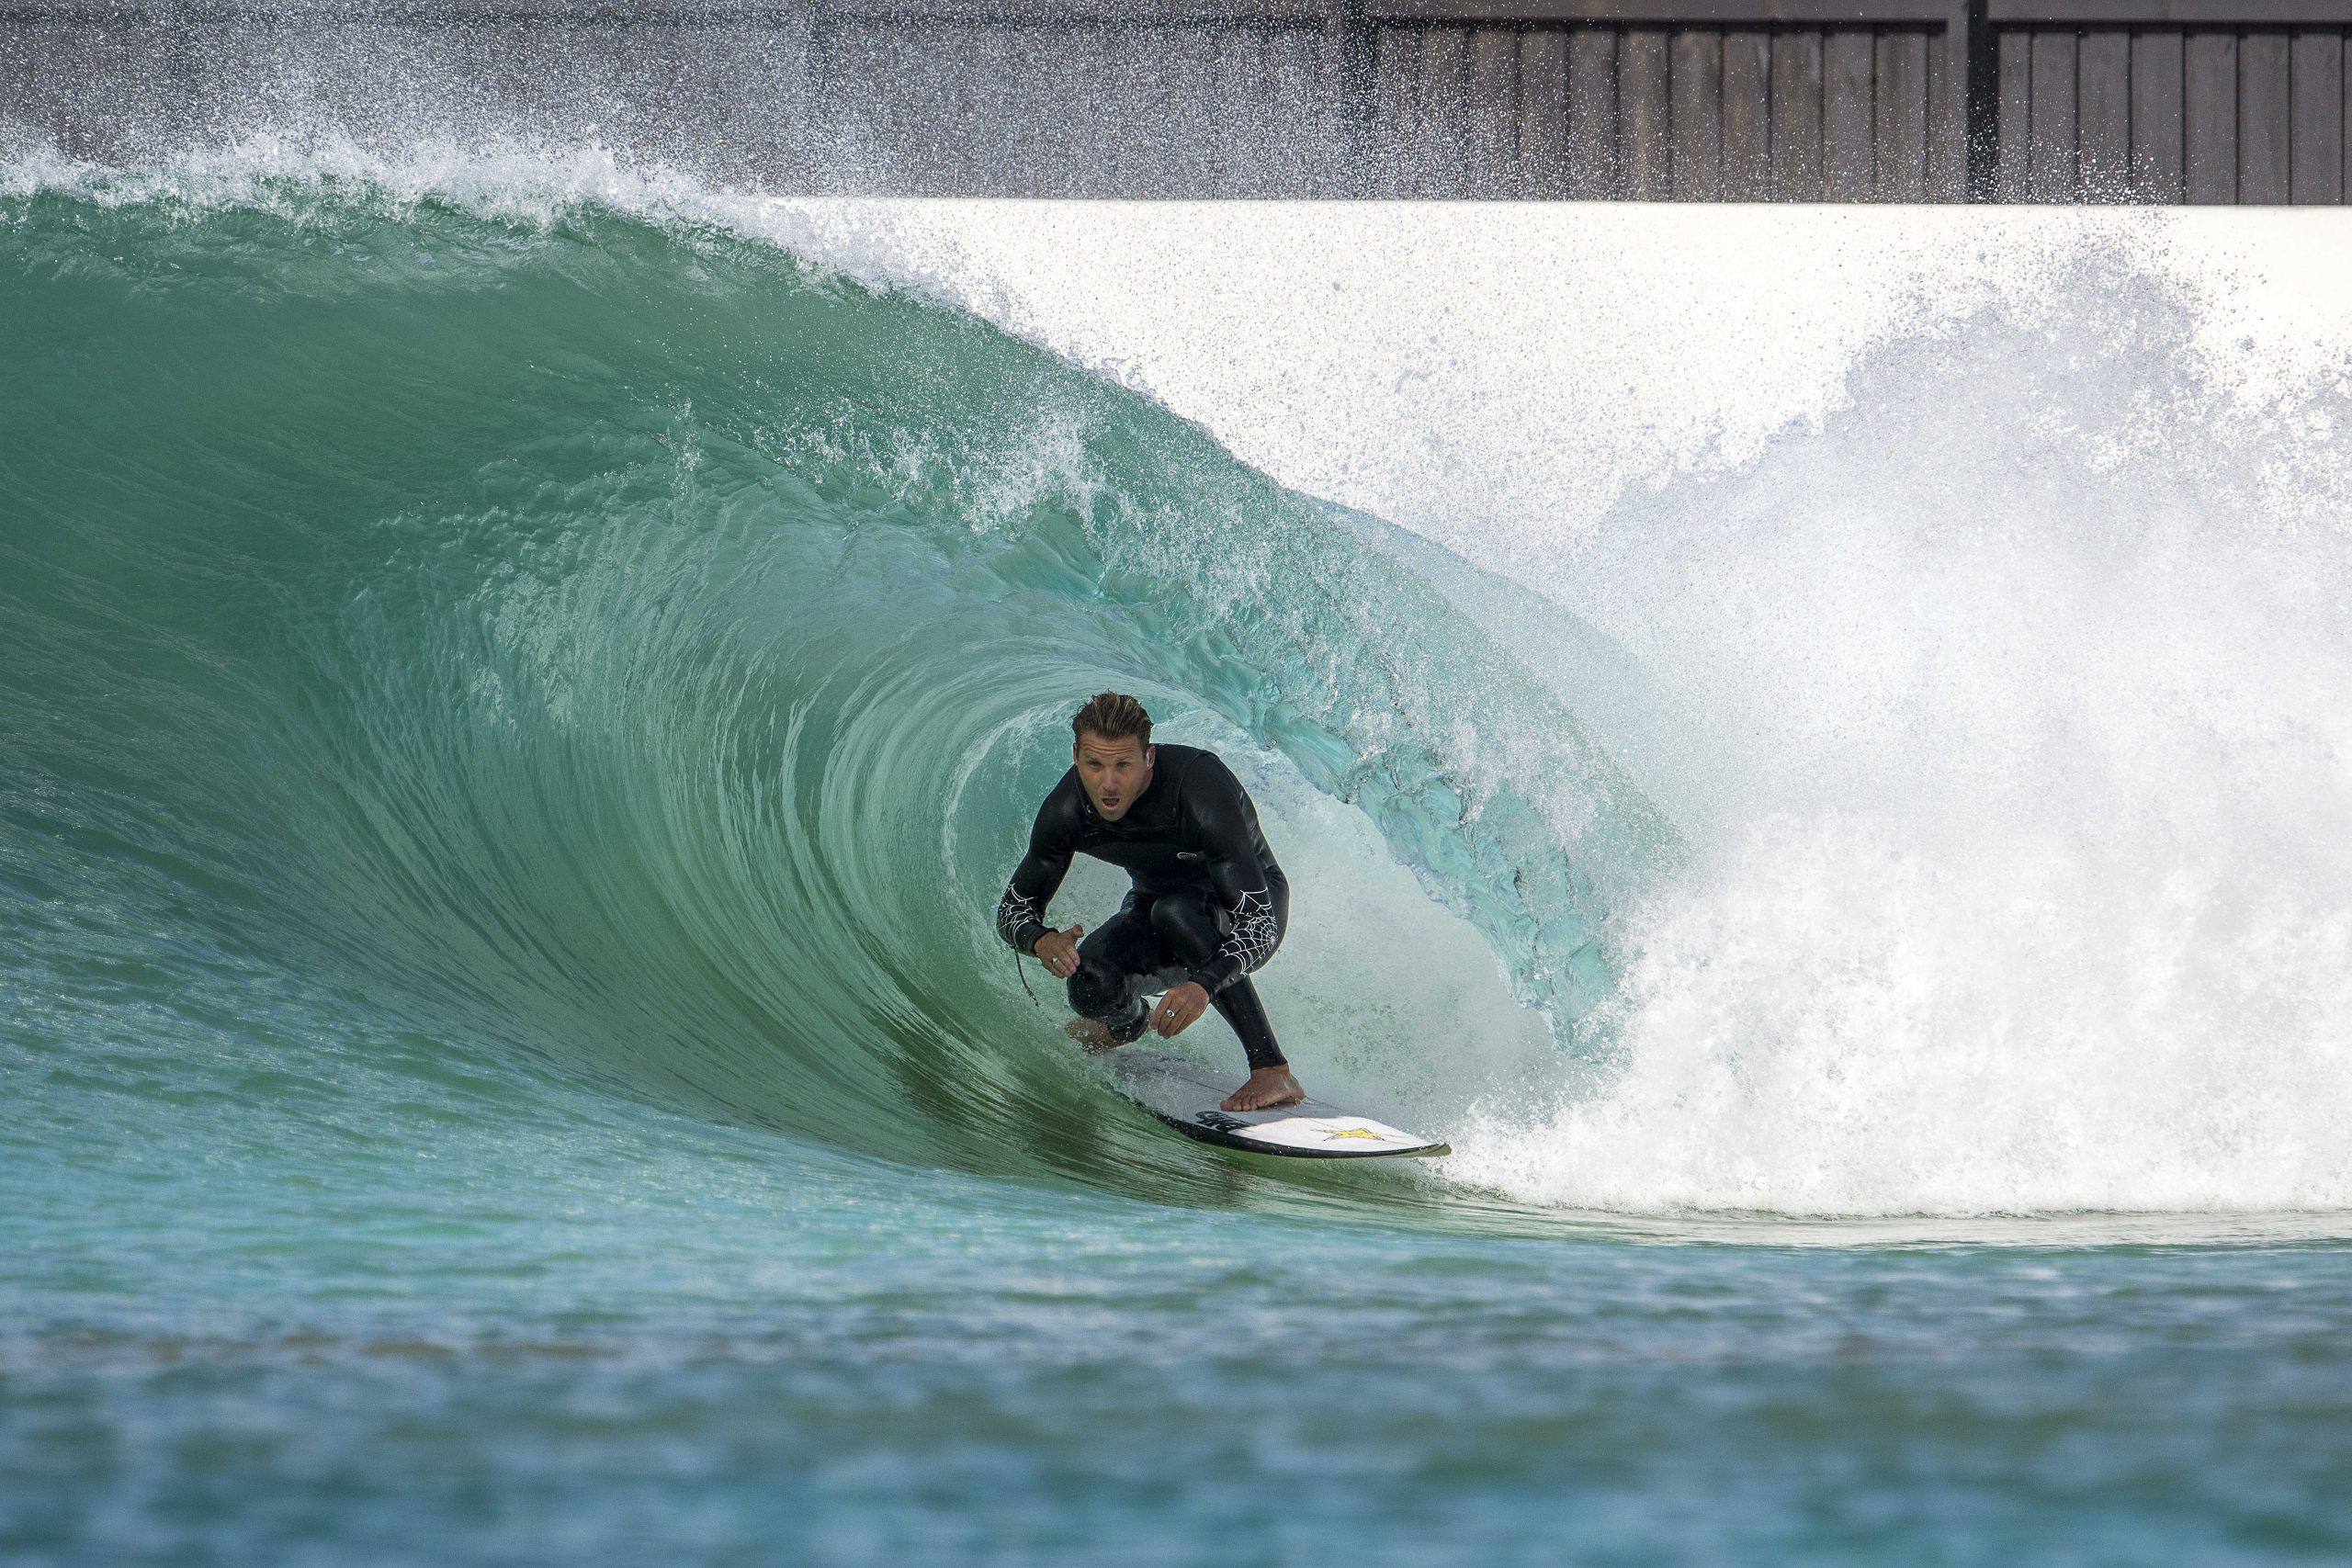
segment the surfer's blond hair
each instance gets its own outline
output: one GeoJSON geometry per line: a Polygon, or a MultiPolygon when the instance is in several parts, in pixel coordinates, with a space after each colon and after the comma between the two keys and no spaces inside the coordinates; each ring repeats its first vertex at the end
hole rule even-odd
{"type": "Polygon", "coordinates": [[[1133,736],[1147,749],[1150,743],[1152,720],[1140,703],[1129,694],[1106,692],[1095,695],[1078,711],[1071,722],[1075,739],[1091,733],[1107,741],[1133,736]]]}

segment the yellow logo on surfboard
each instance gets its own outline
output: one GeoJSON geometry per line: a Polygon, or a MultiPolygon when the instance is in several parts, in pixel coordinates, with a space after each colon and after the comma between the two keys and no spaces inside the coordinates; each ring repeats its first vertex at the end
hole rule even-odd
{"type": "Polygon", "coordinates": [[[1366,1128],[1348,1128],[1326,1131],[1327,1141],[1340,1139],[1357,1139],[1374,1141],[1382,1141],[1382,1134],[1366,1128]]]}

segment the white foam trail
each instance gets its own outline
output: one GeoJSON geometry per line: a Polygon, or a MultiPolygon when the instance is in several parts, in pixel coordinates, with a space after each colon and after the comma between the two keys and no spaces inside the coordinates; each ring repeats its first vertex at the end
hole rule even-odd
{"type": "Polygon", "coordinates": [[[1927,843],[1916,819],[1824,818],[1753,825],[1715,876],[1650,916],[1624,1002],[1625,1075],[1603,1095],[1538,1123],[1490,1123],[1460,1139],[1455,1174],[1535,1201],[1603,1209],[1738,1209],[1828,1214],[2342,1209],[2352,1196],[2345,1173],[2352,1101],[2352,928],[2336,885],[2277,886],[2217,852],[2155,864],[2124,846],[2098,853],[2042,829],[1984,843],[1927,843]]]}

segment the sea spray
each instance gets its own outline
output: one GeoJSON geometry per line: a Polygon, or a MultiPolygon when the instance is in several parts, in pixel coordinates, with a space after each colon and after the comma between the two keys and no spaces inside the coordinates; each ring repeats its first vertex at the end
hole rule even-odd
{"type": "Polygon", "coordinates": [[[1571,1203],[1843,1213],[2344,1207],[2352,1194],[2352,531],[2346,527],[2351,401],[2324,379],[2281,402],[2249,404],[2195,373],[2199,308],[2185,292],[2094,251],[2044,288],[1868,355],[1823,430],[1791,432],[1748,468],[1626,498],[1588,536],[1561,542],[1542,575],[1555,594],[1638,656],[1695,727],[1677,754],[1649,754],[1645,782],[1667,800],[1691,801],[1680,767],[1706,784],[1705,809],[1681,813],[1693,845],[1690,875],[1633,916],[1639,951],[1608,1026],[1627,1063],[1622,1081],[1528,1140],[1502,1132],[1467,1163],[1516,1193],[1571,1203]]]}

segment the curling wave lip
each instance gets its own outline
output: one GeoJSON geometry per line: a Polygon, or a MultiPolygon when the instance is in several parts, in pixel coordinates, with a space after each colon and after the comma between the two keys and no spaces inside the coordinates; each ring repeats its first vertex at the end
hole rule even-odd
{"type": "MultiPolygon", "coordinates": [[[[188,529],[224,528],[247,592],[289,609],[282,637],[247,637],[232,599],[182,629],[260,690],[354,694],[303,712],[284,750],[253,751],[198,698],[157,705],[182,714],[101,797],[165,799],[217,827],[199,852],[208,869],[249,888],[233,941],[306,975],[338,974],[466,1039],[507,1042],[691,1114],[707,1111],[847,1155],[1097,1187],[1159,1202],[1229,1201],[1227,1173],[1140,1124],[1070,1162],[1035,1135],[1040,1114],[1079,1116],[1105,1091],[1083,1075],[1032,1083],[1039,1052],[1063,1052],[1010,972],[970,992],[969,887],[1001,888],[1021,806],[1068,769],[1069,670],[1120,670],[1222,750],[1252,756],[1322,828],[1284,841],[1326,847],[1322,884],[1356,889],[1426,843],[1463,840],[1450,882],[1467,908],[1523,916],[1526,892],[1477,882],[1484,868],[1559,859],[1535,808],[1464,820],[1453,791],[1469,759],[1408,716],[1444,711],[1445,671],[1497,666],[1476,623],[1421,591],[1402,535],[1267,482],[1151,401],[903,296],[808,288],[807,268],[772,245],[714,239],[728,299],[750,302],[718,353],[698,326],[713,296],[666,226],[591,201],[566,207],[566,240],[467,211],[266,175],[182,225],[178,202],[0,197],[12,241],[59,265],[0,282],[0,310],[35,297],[63,339],[122,344],[107,378],[160,400],[130,441],[87,412],[81,380],[8,381],[0,413],[80,431],[13,480],[31,506],[78,515],[95,473],[137,471],[180,490],[180,366],[235,386],[206,436],[238,453],[302,446],[298,467],[241,463],[212,510],[141,509],[107,525],[141,572],[89,582],[64,545],[0,587],[0,608],[59,661],[0,684],[58,691],[56,755],[87,749],[73,716],[105,707],[119,671],[73,630],[87,604],[138,623],[186,600],[188,529]],[[133,273],[71,286],[97,244],[182,278],[204,309],[151,317],[133,273]],[[286,299],[335,301],[302,321],[304,374],[290,387],[253,370],[286,299]],[[521,965],[449,937],[456,907],[523,938],[533,956],[521,965]],[[833,815],[831,800],[936,822],[939,845],[833,815]],[[527,378],[561,344],[588,353],[595,369],[547,392],[527,378]],[[677,388],[658,441],[624,427],[645,385],[677,388]],[[582,243],[623,309],[563,273],[582,243]],[[344,817],[352,797],[413,829],[389,839],[344,817]],[[297,520],[409,516],[392,531],[297,520]],[[950,1116],[909,1084],[957,1086],[950,1116]],[[389,417],[407,434],[390,455],[368,433],[389,417]],[[618,1017],[694,1021],[674,1030],[613,1026],[618,1017]],[[858,909],[854,922],[795,918],[821,907],[858,909]],[[334,757],[331,791],[298,758],[334,757]],[[1372,638],[1384,662],[1329,657],[1372,638]],[[1325,793],[1364,763],[1353,801],[1325,793]],[[562,592],[532,562],[559,554],[562,592]],[[868,942],[904,960],[876,970],[868,942]]],[[[1542,923],[1487,922],[1529,953],[1498,974],[1478,933],[1455,923],[1463,971],[1493,977],[1489,1027],[1408,1006],[1361,1060],[1364,1103],[1451,1125],[1469,1093],[1555,1062],[1548,1027],[1512,1004],[1513,974],[1599,982],[1567,960],[1592,938],[1603,893],[1547,888],[1542,923]],[[1396,1081],[1421,1060],[1447,1064],[1437,1085],[1396,1081]]],[[[1292,961],[1301,1018],[1334,1018],[1370,984],[1355,964],[1428,896],[1403,871],[1380,919],[1332,923],[1329,958],[1292,961]]],[[[1597,759],[1546,740],[1547,779],[1623,845],[1672,844],[1643,798],[1597,759]]],[[[1455,1224],[1453,1196],[1435,1182],[1407,1194],[1270,1186],[1247,1201],[1320,1212],[1337,1204],[1455,1224]]],[[[1567,714],[1536,683],[1506,674],[1485,684],[1481,709],[1509,735],[1573,736],[1567,714]]],[[[1107,789],[1119,822],[1152,791],[1107,789]]],[[[299,1029],[347,1032],[334,1010],[299,1029]]]]}

